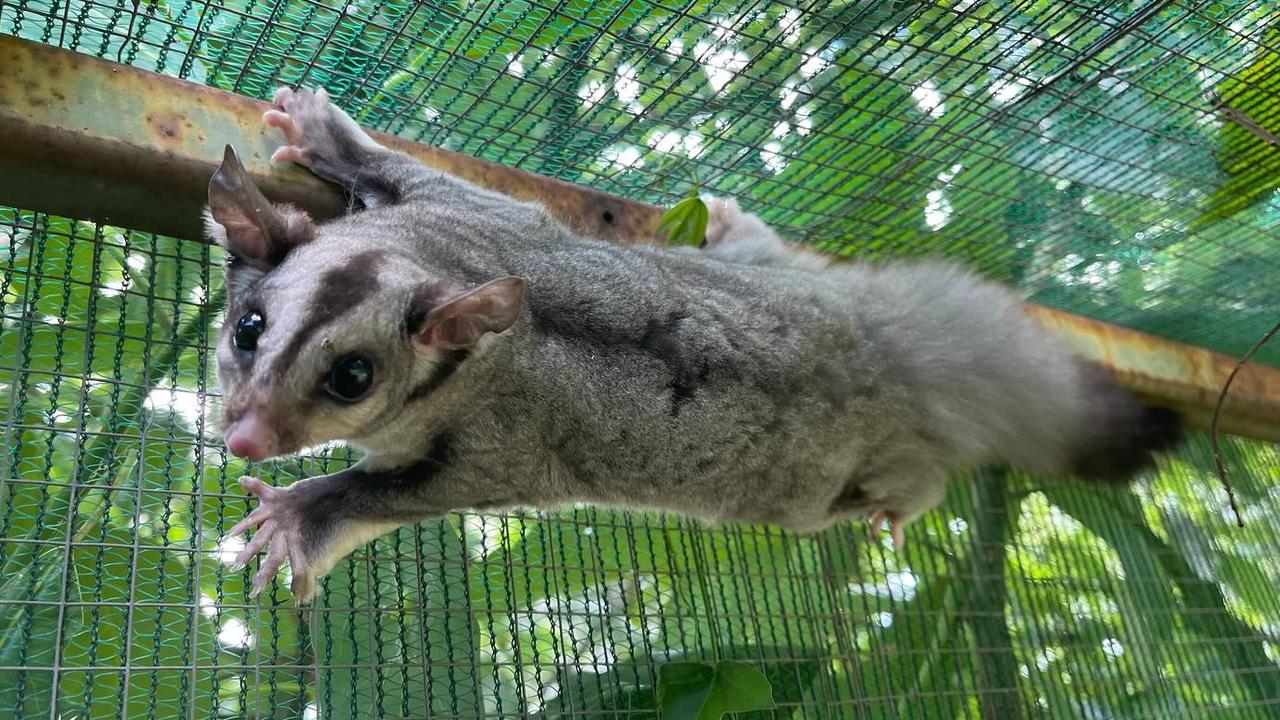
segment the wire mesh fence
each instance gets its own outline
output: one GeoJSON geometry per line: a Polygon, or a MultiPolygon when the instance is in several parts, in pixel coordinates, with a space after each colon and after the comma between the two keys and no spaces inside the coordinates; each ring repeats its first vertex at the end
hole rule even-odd
{"type": "Polygon", "coordinates": [[[1201,437],[1134,493],[1045,484],[1019,476],[958,479],[946,506],[913,529],[906,552],[897,555],[853,525],[808,538],[757,526],[706,530],[676,519],[580,509],[550,514],[460,515],[406,529],[359,552],[330,577],[314,610],[295,611],[283,576],[262,602],[246,598],[249,572],[228,565],[240,546],[221,537],[250,507],[234,480],[252,470],[279,484],[350,462],[343,450],[255,468],[225,454],[210,425],[216,403],[209,344],[221,302],[219,251],[206,245],[9,209],[0,211],[5,254],[0,390],[5,422],[0,528],[0,715],[21,718],[317,718],[324,718],[655,717],[654,667],[678,659],[740,659],[764,670],[780,707],[766,716],[792,718],[970,717],[1271,717],[1280,713],[1277,570],[1280,458],[1274,445],[1227,443],[1249,526],[1235,529],[1201,437]]]}
{"type": "MultiPolygon", "coordinates": [[[[714,192],[737,195],[799,240],[866,256],[929,251],[960,257],[992,275],[1017,283],[1039,302],[1239,355],[1268,327],[1280,294],[1274,179],[1280,171],[1280,106],[1276,102],[1280,12],[1273,3],[1241,0],[922,2],[905,0],[780,3],[757,0],[553,2],[408,2],[404,0],[252,0],[182,1],[6,0],[0,4],[0,30],[265,99],[279,82],[325,85],[364,125],[632,197],[669,203],[694,182],[714,192]]],[[[1269,348],[1259,359],[1280,363],[1280,350],[1269,348]]]]}
{"type": "MultiPolygon", "coordinates": [[[[757,526],[704,530],[677,519],[579,509],[552,514],[460,515],[402,530],[357,553],[331,576],[315,609],[295,612],[280,577],[270,599],[252,603],[222,534],[250,508],[233,480],[249,469],[278,484],[351,461],[341,449],[254,469],[226,455],[214,437],[210,338],[222,304],[218,251],[207,245],[0,207],[0,398],[5,418],[0,495],[0,718],[303,718],[654,717],[655,667],[676,659],[741,659],[765,671],[780,707],[761,718],[989,717],[1266,718],[1280,716],[1277,503],[1280,460],[1275,446],[1229,440],[1229,460],[1245,504],[1247,528],[1233,528],[1201,437],[1131,493],[1051,485],[1021,476],[958,478],[943,510],[926,516],[899,555],[851,525],[808,538],[757,526]]],[[[121,3],[0,0],[0,30],[262,98],[277,82],[325,85],[364,125],[637,198],[669,203],[694,184],[738,197],[795,237],[830,250],[872,257],[933,252],[960,258],[1054,306],[1233,353],[1245,349],[1272,321],[1280,296],[1273,190],[1280,165],[1276,95],[1279,8],[1266,2],[640,2],[417,2],[366,0],[236,0],[121,3]]],[[[1259,356],[1280,363],[1280,347],[1259,356]]]]}

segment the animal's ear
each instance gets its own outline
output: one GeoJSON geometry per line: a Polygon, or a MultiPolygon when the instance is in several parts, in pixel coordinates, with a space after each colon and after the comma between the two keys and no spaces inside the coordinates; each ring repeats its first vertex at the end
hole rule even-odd
{"type": "Polygon", "coordinates": [[[494,280],[470,290],[442,293],[437,285],[423,287],[414,300],[409,319],[409,331],[421,343],[442,349],[468,348],[475,345],[484,334],[502,332],[511,326],[519,316],[526,284],[521,278],[509,276],[494,280]]]}
{"type": "Polygon", "coordinates": [[[314,225],[306,213],[286,205],[275,205],[268,201],[253,183],[231,145],[226,145],[222,163],[210,180],[208,191],[208,210],[206,216],[206,229],[209,235],[239,260],[262,271],[268,271],[280,263],[291,248],[311,240],[314,235],[314,225]]]}

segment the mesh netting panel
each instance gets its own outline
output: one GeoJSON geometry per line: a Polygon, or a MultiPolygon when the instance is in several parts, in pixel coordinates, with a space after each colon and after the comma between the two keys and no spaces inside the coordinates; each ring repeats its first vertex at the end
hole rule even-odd
{"type": "MultiPolygon", "coordinates": [[[[655,667],[679,659],[741,659],[766,672],[780,709],[753,716],[814,719],[927,717],[1280,718],[1280,616],[1275,445],[1226,442],[1249,525],[1233,528],[1202,437],[1132,493],[1047,485],[1025,477],[958,479],[944,508],[925,517],[897,556],[853,525],[808,538],[756,526],[707,531],[674,519],[581,509],[552,515],[456,516],[399,531],[340,563],[313,611],[293,611],[283,575],[266,601],[247,600],[248,573],[227,566],[237,547],[219,539],[250,507],[234,478],[249,470],[279,484],[350,463],[344,452],[251,468],[224,454],[209,423],[216,415],[209,339],[222,301],[217,251],[205,245],[0,208],[0,397],[5,419],[0,472],[0,718],[653,718],[655,667]]],[[[639,199],[668,204],[695,183],[742,200],[796,239],[863,257],[942,252],[1015,284],[1036,301],[1236,354],[1251,345],[1280,306],[1280,208],[1271,196],[1280,167],[1280,9],[1267,2],[681,2],[408,2],[401,0],[0,1],[0,30],[264,99],[276,83],[324,84],[366,126],[639,199]]],[[[1280,345],[1258,357],[1280,363],[1280,345]]]]}
{"type": "MultiPolygon", "coordinates": [[[[1256,0],[1119,2],[1022,0],[782,2],[527,1],[285,0],[118,0],[2,0],[0,30],[262,98],[280,82],[325,85],[364,125],[636,198],[668,203],[695,181],[716,193],[733,194],[802,241],[866,256],[934,251],[966,260],[992,276],[1018,283],[1033,300],[1238,355],[1269,326],[1280,302],[1280,244],[1273,239],[1279,209],[1271,198],[1280,172],[1280,7],[1256,0]]],[[[1271,346],[1258,359],[1280,363],[1280,346],[1271,346]]]]}
{"type": "Polygon", "coordinates": [[[675,519],[577,509],[554,514],[460,515],[400,530],[341,562],[312,611],[295,611],[282,574],[260,602],[245,597],[250,572],[228,565],[239,546],[219,539],[250,507],[234,480],[248,470],[279,484],[349,463],[343,452],[250,468],[224,453],[209,427],[215,411],[209,342],[222,300],[217,251],[200,242],[182,241],[1,208],[0,405],[5,419],[0,476],[0,718],[81,718],[654,718],[655,667],[673,660],[740,659],[765,672],[779,708],[749,717],[829,719],[1002,717],[1143,718],[1269,718],[1280,715],[1277,572],[1280,462],[1275,446],[1229,440],[1225,448],[1245,507],[1246,529],[1234,528],[1200,436],[1134,491],[1110,491],[994,476],[957,479],[946,505],[911,529],[907,551],[896,555],[852,524],[810,538],[747,525],[708,531],[675,519]]]}

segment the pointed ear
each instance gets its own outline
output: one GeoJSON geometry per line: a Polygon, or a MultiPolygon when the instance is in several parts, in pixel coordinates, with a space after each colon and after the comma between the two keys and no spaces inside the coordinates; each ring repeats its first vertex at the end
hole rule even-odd
{"type": "Polygon", "coordinates": [[[208,234],[240,261],[267,272],[280,263],[292,247],[310,241],[314,235],[314,225],[307,214],[290,206],[271,204],[253,183],[232,146],[226,145],[223,162],[210,180],[208,191],[209,202],[206,220],[208,234]]]}
{"type": "Polygon", "coordinates": [[[473,347],[486,333],[499,333],[510,327],[519,316],[525,288],[525,282],[518,277],[508,276],[491,281],[476,288],[442,296],[437,286],[426,287],[418,296],[411,311],[409,330],[421,343],[445,350],[473,347]]]}

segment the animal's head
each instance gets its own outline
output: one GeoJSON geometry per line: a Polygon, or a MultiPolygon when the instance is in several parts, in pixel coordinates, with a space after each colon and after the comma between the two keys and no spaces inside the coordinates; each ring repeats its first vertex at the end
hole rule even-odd
{"type": "Polygon", "coordinates": [[[255,460],[293,453],[304,447],[334,440],[358,440],[374,435],[397,417],[408,402],[419,402],[441,384],[485,334],[505,331],[519,316],[525,284],[517,277],[499,277],[473,288],[449,282],[384,244],[335,234],[351,232],[314,223],[306,213],[290,206],[270,203],[254,185],[229,145],[222,164],[210,180],[206,227],[209,236],[230,253],[226,270],[227,316],[217,338],[216,358],[223,399],[223,427],[226,444],[235,455],[255,460]]]}

